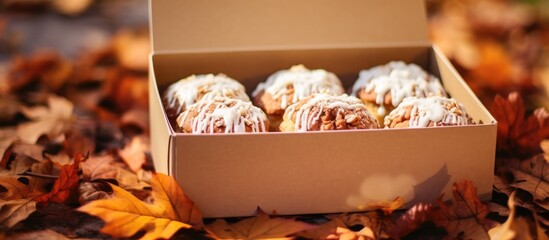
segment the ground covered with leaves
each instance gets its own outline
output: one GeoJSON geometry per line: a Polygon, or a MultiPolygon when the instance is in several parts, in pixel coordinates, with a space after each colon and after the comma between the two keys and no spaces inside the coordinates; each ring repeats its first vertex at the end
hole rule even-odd
{"type": "MultiPolygon", "coordinates": [[[[541,10],[548,6],[542,1],[465,0],[429,1],[431,38],[439,44],[498,121],[497,154],[492,202],[483,202],[478,199],[474,184],[467,180],[454,183],[452,201],[434,199],[430,202],[420,203],[406,210],[399,210],[404,201],[399,198],[380,206],[377,211],[303,216],[280,216],[257,209],[255,217],[203,220],[200,211],[171,177],[154,172],[149,146],[147,54],[150,50],[147,28],[137,26],[113,27],[98,36],[103,42],[75,51],[63,49],[38,50],[27,46],[28,40],[12,26],[22,20],[49,13],[66,21],[77,20],[93,14],[105,14],[107,1],[74,1],[73,5],[63,5],[63,1],[23,1],[11,0],[0,4],[4,12],[0,17],[0,52],[4,60],[0,65],[0,239],[132,238],[155,239],[255,239],[263,238],[310,239],[548,239],[549,213],[549,167],[549,113],[545,110],[549,103],[545,89],[549,89],[549,13],[541,10]]],[[[114,14],[104,16],[115,22],[114,14]]],[[[133,1],[138,5],[146,2],[133,1]]]]}

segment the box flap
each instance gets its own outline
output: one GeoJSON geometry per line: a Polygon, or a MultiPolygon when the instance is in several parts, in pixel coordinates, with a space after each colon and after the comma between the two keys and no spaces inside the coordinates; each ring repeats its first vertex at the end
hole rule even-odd
{"type": "Polygon", "coordinates": [[[334,46],[397,45],[423,43],[428,43],[424,0],[260,0],[150,0],[150,23],[154,51],[206,51],[224,49],[250,49],[293,48],[334,46]]]}

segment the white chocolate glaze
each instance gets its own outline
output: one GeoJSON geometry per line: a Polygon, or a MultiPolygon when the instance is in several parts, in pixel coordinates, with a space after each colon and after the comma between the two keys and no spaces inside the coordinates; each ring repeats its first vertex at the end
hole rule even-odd
{"type": "Polygon", "coordinates": [[[177,123],[181,128],[193,110],[199,113],[191,121],[193,135],[194,134],[207,133],[214,133],[214,124],[218,127],[225,126],[225,133],[242,133],[246,132],[246,126],[249,126],[253,132],[266,132],[267,130],[265,124],[267,117],[265,113],[259,108],[253,106],[251,102],[248,102],[237,99],[233,99],[222,97],[217,97],[210,101],[206,101],[202,100],[191,106],[177,118],[177,123]]]}
{"type": "Polygon", "coordinates": [[[393,120],[406,115],[407,110],[411,107],[409,125],[410,128],[421,127],[427,127],[432,122],[434,126],[459,125],[466,125],[471,123],[471,121],[464,106],[456,101],[456,99],[437,96],[432,96],[434,97],[422,98],[412,97],[406,98],[400,103],[398,107],[393,110],[389,115],[385,117],[385,124],[387,125],[393,120]]]}
{"type": "MultiPolygon", "coordinates": [[[[312,95],[312,98],[302,105],[296,111],[296,107],[300,104],[296,103],[287,107],[285,115],[290,117],[295,113],[295,118],[294,127],[296,132],[303,132],[308,130],[314,122],[317,122],[323,113],[323,109],[331,109],[338,108],[350,110],[363,109],[367,111],[361,101],[356,98],[345,94],[341,95],[334,95],[323,93],[312,95]],[[318,112],[312,112],[313,107],[320,108],[318,112]]],[[[371,119],[375,119],[372,115],[371,119]]]]}
{"type": "Polygon", "coordinates": [[[322,69],[310,70],[302,65],[296,65],[287,70],[281,70],[271,75],[267,80],[268,81],[259,84],[252,94],[253,97],[257,96],[263,90],[273,96],[273,99],[277,99],[281,98],[281,108],[286,109],[288,105],[292,104],[309,96],[314,93],[326,92],[338,95],[344,93],[344,90],[340,81],[335,74],[322,69]],[[289,87],[293,87],[293,94],[291,99],[287,99],[287,95],[292,91],[289,87]]]}
{"type": "Polygon", "coordinates": [[[392,61],[387,64],[374,67],[370,69],[360,71],[359,76],[352,89],[352,95],[356,97],[361,88],[368,92],[374,91],[376,95],[375,103],[379,106],[378,111],[378,115],[386,115],[386,110],[384,106],[385,95],[390,92],[392,101],[391,103],[395,108],[405,97],[425,97],[438,95],[443,96],[447,96],[438,78],[426,72],[416,64],[407,64],[401,61],[392,61]]]}
{"type": "Polygon", "coordinates": [[[176,112],[180,112],[195,103],[200,93],[203,94],[200,100],[212,100],[216,97],[226,97],[244,100],[245,101],[250,101],[249,97],[246,94],[244,86],[237,81],[222,74],[212,75],[214,74],[206,74],[202,75],[193,75],[179,81],[169,86],[167,90],[166,89],[167,102],[168,107],[174,108],[178,102],[179,106],[176,112]]]}

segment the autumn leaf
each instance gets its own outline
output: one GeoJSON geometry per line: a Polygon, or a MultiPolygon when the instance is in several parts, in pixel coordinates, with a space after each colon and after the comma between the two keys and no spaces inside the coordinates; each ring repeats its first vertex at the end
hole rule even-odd
{"type": "Polygon", "coordinates": [[[302,222],[291,219],[278,217],[271,217],[260,209],[258,207],[256,217],[247,218],[231,225],[222,219],[218,219],[212,223],[206,226],[206,230],[216,238],[221,239],[256,239],[279,238],[288,237],[304,230],[315,228],[315,226],[302,222]]]}
{"type": "Polygon", "coordinates": [[[149,151],[149,146],[148,139],[142,136],[138,136],[133,138],[132,138],[131,142],[126,146],[122,149],[118,151],[119,155],[130,168],[132,171],[137,173],[141,169],[143,165],[146,161],[146,155],[145,153],[149,151]]]}
{"type": "Polygon", "coordinates": [[[26,199],[4,200],[0,200],[0,229],[4,229],[9,228],[13,226],[20,221],[27,218],[30,214],[36,210],[36,202],[31,199],[26,199]]]}
{"type": "Polygon", "coordinates": [[[510,195],[515,189],[519,189],[531,195],[530,202],[546,210],[549,210],[549,181],[546,176],[549,176],[549,168],[548,163],[545,157],[546,152],[526,159],[511,158],[502,160],[498,159],[497,169],[497,173],[494,179],[494,186],[497,191],[510,195]]]}
{"type": "Polygon", "coordinates": [[[80,176],[78,172],[80,167],[80,163],[86,160],[87,156],[77,155],[74,160],[72,164],[65,165],[61,167],[60,172],[58,178],[54,183],[52,190],[50,192],[39,196],[34,199],[40,204],[45,204],[51,202],[62,203],[73,200],[77,200],[75,198],[78,185],[80,181],[80,176]]]}
{"type": "Polygon", "coordinates": [[[508,204],[510,211],[508,219],[501,225],[495,227],[489,230],[488,233],[491,240],[513,240],[517,239],[521,240],[534,239],[531,234],[528,222],[525,218],[521,217],[516,218],[516,211],[514,199],[516,198],[514,193],[509,197],[508,204]]]}
{"type": "Polygon", "coordinates": [[[538,205],[547,209],[548,205],[543,203],[547,203],[549,200],[549,183],[547,177],[549,173],[549,167],[547,162],[541,154],[522,161],[514,161],[520,165],[516,167],[510,167],[509,170],[513,175],[514,181],[508,185],[512,187],[524,190],[532,194],[535,203],[540,203],[538,205]]]}
{"type": "Polygon", "coordinates": [[[433,206],[428,203],[418,203],[409,209],[401,216],[394,221],[388,231],[389,234],[392,238],[399,239],[403,237],[417,229],[424,223],[431,220],[431,216],[434,210],[433,206]]]}
{"type": "Polygon", "coordinates": [[[30,196],[34,189],[30,188],[28,184],[24,184],[23,182],[18,180],[17,176],[8,175],[6,176],[0,176],[0,198],[4,200],[12,200],[26,198],[30,196]]]}
{"type": "Polygon", "coordinates": [[[99,200],[91,202],[79,208],[78,210],[99,217],[105,221],[105,225],[100,231],[117,238],[131,237],[141,230],[145,231],[144,239],[170,238],[176,232],[182,228],[191,228],[191,226],[200,226],[203,224],[201,215],[194,203],[188,198],[172,177],[161,174],[154,174],[152,180],[152,195],[154,199],[154,204],[148,204],[141,201],[134,196],[123,189],[114,185],[111,185],[113,192],[112,198],[99,200]]]}
{"type": "Polygon", "coordinates": [[[93,156],[82,164],[81,163],[83,180],[87,181],[113,179],[117,181],[119,186],[125,189],[131,188],[136,189],[143,189],[150,186],[148,183],[150,179],[147,175],[147,171],[140,171],[139,175],[132,171],[125,169],[128,167],[123,162],[115,161],[114,155],[108,154],[102,154],[93,156]]]}
{"type": "Polygon", "coordinates": [[[453,196],[453,202],[446,204],[439,198],[439,208],[432,212],[432,217],[431,217],[436,225],[445,229],[448,232],[447,239],[453,239],[459,236],[470,239],[488,239],[487,228],[485,225],[485,216],[489,213],[488,209],[478,198],[476,189],[471,181],[467,180],[455,183],[454,183],[452,188],[453,196]]]}
{"type": "Polygon", "coordinates": [[[334,219],[310,229],[307,229],[296,234],[300,237],[307,239],[327,239],[329,235],[333,235],[338,233],[338,229],[346,229],[347,227],[344,222],[340,219],[338,218],[334,218],[334,219]]]}
{"type": "MultiPolygon", "coordinates": [[[[0,156],[3,156],[5,151],[11,146],[13,142],[15,142],[18,138],[17,139],[16,129],[14,128],[0,128],[0,156]]],[[[5,167],[1,162],[0,165],[1,166],[5,168],[5,167]]]]}
{"type": "Polygon", "coordinates": [[[11,234],[5,237],[14,240],[35,239],[46,239],[65,240],[69,240],[71,239],[55,231],[51,230],[38,230],[40,231],[23,232],[19,233],[11,234]]]}
{"type": "MultiPolygon", "coordinates": [[[[22,104],[18,101],[16,97],[10,94],[11,95],[5,95],[0,98],[0,109],[2,109],[2,111],[0,111],[0,124],[4,124],[12,122],[16,120],[16,115],[21,112],[22,104]]],[[[1,128],[0,131],[2,131],[1,128]]]]}
{"type": "Polygon", "coordinates": [[[43,51],[34,54],[28,58],[18,57],[14,58],[11,63],[8,75],[9,84],[12,91],[18,90],[28,85],[36,83],[36,80],[45,85],[51,90],[56,91],[62,87],[69,78],[73,71],[73,65],[66,59],[62,58],[60,54],[50,51],[43,51]]]}
{"type": "Polygon", "coordinates": [[[549,136],[549,114],[543,109],[536,109],[532,115],[526,116],[523,100],[517,92],[513,92],[505,99],[499,95],[495,97],[491,112],[498,122],[497,140],[498,148],[502,152],[523,155],[530,155],[540,152],[540,142],[549,136]]]}
{"type": "Polygon", "coordinates": [[[23,108],[22,111],[25,116],[33,120],[32,122],[24,123],[17,126],[17,133],[19,137],[29,143],[35,143],[43,135],[49,136],[47,138],[53,139],[59,136],[68,130],[73,119],[72,115],[73,111],[73,104],[67,100],[61,97],[50,95],[48,99],[48,107],[41,106],[30,108],[23,108]]]}

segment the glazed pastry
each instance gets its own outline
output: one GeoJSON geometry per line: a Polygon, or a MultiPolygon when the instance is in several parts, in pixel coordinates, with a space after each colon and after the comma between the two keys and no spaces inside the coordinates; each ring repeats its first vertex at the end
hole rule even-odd
{"type": "Polygon", "coordinates": [[[382,123],[385,116],[398,105],[404,98],[409,97],[447,96],[438,78],[426,72],[416,64],[407,64],[401,61],[393,61],[385,65],[377,66],[360,72],[359,77],[352,89],[352,95],[361,99],[367,107],[378,119],[382,123]]]}
{"type": "Polygon", "coordinates": [[[339,96],[320,93],[322,94],[315,94],[292,105],[287,108],[283,117],[283,121],[280,126],[280,130],[284,132],[322,131],[329,130],[360,129],[374,129],[380,127],[375,117],[368,111],[360,100],[354,97],[344,94],[339,96]]]}
{"type": "Polygon", "coordinates": [[[269,126],[269,122],[265,113],[259,108],[252,105],[252,103],[237,99],[233,99],[225,97],[217,97],[209,101],[202,100],[192,105],[177,118],[177,124],[182,132],[198,134],[203,133],[233,133],[256,132],[267,132],[269,126]]]}
{"type": "Polygon", "coordinates": [[[310,70],[302,65],[296,65],[287,70],[282,70],[273,74],[264,82],[259,84],[252,94],[253,100],[255,105],[263,109],[268,115],[271,121],[272,128],[277,129],[282,119],[285,109],[289,106],[297,102],[310,96],[311,94],[323,92],[339,95],[344,93],[343,87],[340,81],[336,75],[323,69],[310,70]]]}
{"type": "Polygon", "coordinates": [[[385,118],[385,124],[386,128],[407,128],[426,127],[449,126],[468,125],[475,124],[472,118],[468,115],[464,106],[452,98],[433,96],[434,97],[422,98],[411,97],[405,99],[389,114],[385,118]]]}
{"type": "Polygon", "coordinates": [[[177,117],[191,105],[201,100],[209,101],[212,100],[216,97],[225,97],[238,99],[246,101],[250,101],[249,97],[246,94],[244,86],[237,81],[222,74],[212,75],[214,74],[205,74],[203,75],[193,75],[172,84],[168,88],[163,95],[163,103],[168,117],[173,118],[177,117]]]}

